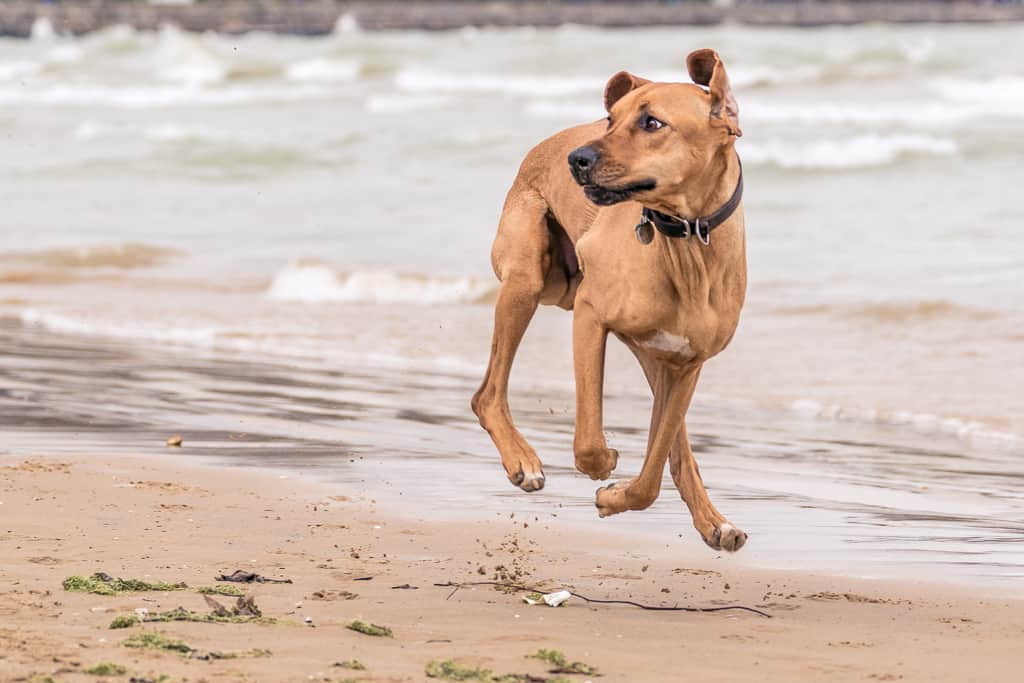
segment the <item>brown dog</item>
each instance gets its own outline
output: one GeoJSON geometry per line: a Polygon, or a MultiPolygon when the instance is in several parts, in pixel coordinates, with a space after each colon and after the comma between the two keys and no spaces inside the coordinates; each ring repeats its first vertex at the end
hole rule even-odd
{"type": "Polygon", "coordinates": [[[601,516],[648,508],[658,497],[666,459],[670,462],[673,479],[704,541],[714,549],[739,550],[747,538],[710,503],[689,443],[684,419],[703,363],[726,347],[735,332],[745,294],[746,270],[741,168],[733,146],[740,133],[737,104],[718,53],[708,49],[691,52],[687,61],[690,77],[698,84],[654,83],[622,71],[610,78],[605,91],[606,120],[564,130],[538,145],[526,156],[506,200],[492,252],[492,263],[500,283],[490,361],[482,385],[472,400],[473,410],[494,441],[510,480],[527,492],[542,489],[545,479],[539,458],[513,424],[507,400],[508,380],[515,352],[539,302],[574,311],[573,346],[577,399],[574,451],[576,468],[594,479],[607,479],[617,464],[618,452],[607,447],[602,426],[603,377],[607,334],[612,331],[638,357],[655,397],[646,457],[638,478],[598,489],[596,503],[601,516]]]}

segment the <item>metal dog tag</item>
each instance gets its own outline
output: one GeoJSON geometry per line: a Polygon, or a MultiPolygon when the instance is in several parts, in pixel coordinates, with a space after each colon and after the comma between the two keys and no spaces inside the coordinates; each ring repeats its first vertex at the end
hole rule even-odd
{"type": "Polygon", "coordinates": [[[645,216],[643,216],[640,223],[635,226],[636,237],[641,244],[646,245],[651,243],[654,237],[654,229],[649,219],[645,216]]]}

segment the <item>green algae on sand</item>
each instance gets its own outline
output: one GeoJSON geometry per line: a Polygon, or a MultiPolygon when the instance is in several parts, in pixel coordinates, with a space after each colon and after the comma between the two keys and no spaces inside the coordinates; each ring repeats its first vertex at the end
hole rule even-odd
{"type": "Polygon", "coordinates": [[[461,665],[451,660],[432,660],[425,668],[425,674],[430,678],[435,678],[448,681],[476,681],[480,683],[526,683],[534,681],[543,681],[547,683],[571,683],[568,679],[560,677],[548,679],[544,679],[524,674],[496,674],[489,669],[481,668],[473,668],[461,665]]]}
{"type": "Polygon", "coordinates": [[[142,623],[179,622],[217,623],[236,624],[252,623],[263,624],[279,624],[278,620],[271,617],[239,615],[229,615],[203,614],[179,607],[170,611],[148,614],[140,618],[135,616],[127,615],[118,616],[109,625],[109,629],[116,629],[127,628],[142,623]]]}
{"type": "Polygon", "coordinates": [[[158,632],[141,632],[132,635],[122,643],[125,647],[141,649],[150,649],[176,652],[187,655],[191,654],[195,650],[185,642],[176,640],[169,638],[158,632]]]}
{"type": "Polygon", "coordinates": [[[585,675],[597,675],[597,669],[580,661],[569,662],[564,654],[558,650],[542,648],[532,655],[526,657],[536,659],[546,662],[554,667],[550,673],[582,674],[585,675]]]}
{"type": "Polygon", "coordinates": [[[103,677],[110,676],[120,676],[127,673],[127,668],[118,664],[110,662],[102,662],[90,668],[83,671],[86,674],[103,677]]]}
{"type": "Polygon", "coordinates": [[[348,629],[371,636],[384,637],[393,637],[393,632],[389,627],[370,623],[360,620],[355,620],[347,625],[348,629]]]}
{"type": "Polygon", "coordinates": [[[186,590],[188,586],[184,583],[148,582],[136,579],[115,578],[101,572],[88,577],[75,575],[67,577],[62,583],[64,590],[70,592],[83,592],[104,595],[114,595],[127,592],[168,591],[186,590]]]}
{"type": "Polygon", "coordinates": [[[367,666],[358,659],[352,659],[335,663],[334,666],[354,670],[366,670],[367,666]]]}

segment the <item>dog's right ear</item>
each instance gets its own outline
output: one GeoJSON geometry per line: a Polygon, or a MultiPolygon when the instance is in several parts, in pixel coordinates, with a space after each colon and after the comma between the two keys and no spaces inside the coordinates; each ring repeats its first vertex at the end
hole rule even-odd
{"type": "Polygon", "coordinates": [[[739,108],[731,87],[724,65],[718,53],[710,49],[700,49],[690,53],[687,58],[688,71],[693,81],[699,85],[708,87],[712,100],[711,114],[713,119],[723,122],[730,135],[738,137],[742,135],[738,120],[739,108]]]}
{"type": "Polygon", "coordinates": [[[605,109],[610,112],[614,104],[625,95],[631,91],[643,85],[652,82],[624,71],[620,71],[611,77],[607,83],[604,95],[605,109]]]}

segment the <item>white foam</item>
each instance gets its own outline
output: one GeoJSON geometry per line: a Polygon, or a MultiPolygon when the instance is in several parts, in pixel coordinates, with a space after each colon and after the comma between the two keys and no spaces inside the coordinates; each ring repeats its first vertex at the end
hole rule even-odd
{"type": "Polygon", "coordinates": [[[358,33],[362,30],[356,17],[350,13],[347,12],[340,15],[334,26],[333,33],[336,35],[350,35],[358,33]]]}
{"type": "Polygon", "coordinates": [[[220,137],[203,130],[188,128],[172,123],[166,123],[146,127],[142,134],[148,139],[159,142],[179,142],[192,139],[216,139],[220,137]]]}
{"type": "Polygon", "coordinates": [[[963,123],[973,123],[982,117],[994,117],[1013,118],[1024,115],[1024,98],[1018,101],[1009,96],[1001,99],[965,99],[957,101],[926,100],[877,102],[869,104],[815,102],[788,102],[781,100],[768,101],[749,98],[741,104],[741,119],[749,122],[793,125],[847,125],[881,127],[895,124],[909,128],[929,128],[954,126],[963,123]]]}
{"type": "Polygon", "coordinates": [[[42,63],[25,60],[17,60],[0,62],[0,80],[14,80],[39,73],[42,67],[42,63]]]}
{"type": "MultiPolygon", "coordinates": [[[[567,95],[592,94],[598,103],[611,73],[568,76],[553,76],[545,74],[518,74],[475,72],[460,72],[412,67],[400,70],[395,76],[395,84],[399,89],[411,92],[450,93],[494,93],[517,96],[554,97],[563,98],[567,95]]],[[[807,66],[786,69],[760,66],[730,68],[730,79],[734,88],[787,84],[812,80],[820,75],[819,67],[807,66]]],[[[676,71],[659,71],[641,74],[645,78],[658,82],[687,83],[691,82],[683,67],[676,71]]]]}
{"type": "Polygon", "coordinates": [[[50,331],[61,333],[104,336],[108,337],[191,345],[196,346],[212,346],[218,334],[214,328],[155,327],[128,323],[114,323],[107,321],[93,321],[35,309],[27,309],[20,312],[20,319],[24,324],[41,326],[50,331]]]}
{"type": "Polygon", "coordinates": [[[72,135],[76,140],[83,141],[88,141],[100,138],[110,134],[114,130],[113,126],[95,121],[87,120],[78,124],[73,131],[72,135]]]}
{"type": "Polygon", "coordinates": [[[52,48],[47,56],[47,61],[52,64],[62,65],[63,66],[72,65],[82,61],[84,54],[83,49],[76,44],[60,44],[52,48]]]}
{"type": "Polygon", "coordinates": [[[887,135],[869,134],[845,138],[816,140],[809,142],[798,142],[776,139],[761,141],[741,140],[737,145],[744,162],[753,165],[771,165],[786,169],[825,170],[853,169],[886,166],[908,155],[921,154],[944,156],[955,154],[959,148],[952,138],[920,134],[903,134],[887,135]]]}
{"type": "Polygon", "coordinates": [[[933,79],[929,83],[929,87],[946,99],[990,106],[994,108],[999,106],[1008,108],[1010,112],[1021,113],[1024,108],[1024,77],[1020,76],[1003,75],[994,78],[981,80],[976,79],[946,78],[933,79]]]}
{"type": "Polygon", "coordinates": [[[40,16],[35,19],[30,30],[30,39],[34,41],[49,41],[54,39],[56,35],[53,25],[49,18],[40,16]]]}
{"type": "Polygon", "coordinates": [[[400,90],[417,93],[444,93],[499,94],[529,96],[561,96],[586,92],[593,93],[597,98],[602,94],[606,79],[601,77],[585,76],[560,76],[495,74],[485,73],[460,73],[412,67],[403,69],[396,73],[394,79],[396,87],[400,90]]]}
{"type": "Polygon", "coordinates": [[[945,434],[967,442],[977,442],[1008,449],[1015,449],[1021,441],[1018,435],[992,429],[980,422],[953,417],[899,410],[886,412],[872,409],[853,410],[834,403],[825,404],[809,399],[801,399],[790,403],[790,409],[804,418],[909,427],[924,434],[945,434]]]}
{"type": "Polygon", "coordinates": [[[15,87],[0,87],[0,104],[10,105],[83,106],[105,106],[128,109],[143,109],[173,106],[221,106],[265,102],[290,102],[323,98],[330,96],[330,91],[315,85],[299,85],[284,87],[265,86],[261,87],[227,86],[214,89],[190,86],[135,86],[121,87],[81,84],[60,84],[37,88],[15,87]]]}
{"type": "Polygon", "coordinates": [[[289,80],[301,82],[343,82],[352,81],[359,77],[361,67],[359,62],[355,60],[317,58],[299,62],[289,65],[286,70],[286,76],[289,80]]]}
{"type": "Polygon", "coordinates": [[[199,140],[213,142],[221,142],[231,139],[231,133],[218,131],[208,128],[188,127],[173,123],[159,123],[143,127],[119,124],[112,124],[90,120],[85,120],[77,125],[72,133],[74,139],[85,142],[112,136],[129,137],[141,137],[154,142],[180,142],[190,140],[199,140]]]}
{"type": "Polygon", "coordinates": [[[369,97],[366,102],[366,110],[373,113],[401,113],[411,111],[418,111],[442,108],[450,102],[450,98],[438,95],[378,95],[369,97]]]}
{"type": "Polygon", "coordinates": [[[537,118],[549,118],[576,121],[592,121],[602,119],[606,114],[599,102],[586,103],[586,102],[536,100],[528,103],[524,111],[529,116],[537,118]]]}
{"type": "Polygon", "coordinates": [[[160,28],[158,48],[155,56],[158,76],[162,79],[190,86],[203,86],[223,82],[227,79],[228,68],[224,61],[203,45],[200,38],[185,32],[171,25],[165,25],[160,28]]]}
{"type": "Polygon", "coordinates": [[[480,301],[495,290],[494,284],[473,278],[444,278],[397,273],[385,270],[371,270],[340,274],[323,264],[291,264],[276,274],[266,294],[272,300],[315,303],[320,302],[356,302],[379,303],[409,302],[422,303],[469,303],[480,301]]]}

